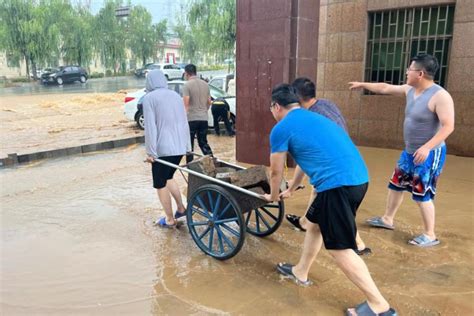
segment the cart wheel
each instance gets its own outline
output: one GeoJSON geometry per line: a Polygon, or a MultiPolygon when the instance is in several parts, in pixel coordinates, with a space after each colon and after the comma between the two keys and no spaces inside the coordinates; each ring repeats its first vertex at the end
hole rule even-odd
{"type": "Polygon", "coordinates": [[[276,231],[281,224],[284,217],[284,201],[280,201],[277,203],[271,203],[256,209],[251,210],[245,214],[245,221],[248,233],[260,237],[268,236],[269,235],[276,231]]]}
{"type": "Polygon", "coordinates": [[[187,208],[187,224],[192,237],[199,248],[205,253],[219,260],[225,260],[234,256],[239,252],[243,245],[245,237],[245,226],[242,214],[239,206],[231,194],[225,189],[213,184],[208,184],[202,186],[194,192],[189,200],[187,208]]]}

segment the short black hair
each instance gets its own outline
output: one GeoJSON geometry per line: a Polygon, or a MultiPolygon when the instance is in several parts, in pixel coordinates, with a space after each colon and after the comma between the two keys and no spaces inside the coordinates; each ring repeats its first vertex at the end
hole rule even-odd
{"type": "Polygon", "coordinates": [[[299,77],[293,81],[292,85],[296,92],[299,98],[305,101],[315,97],[316,93],[316,87],[314,83],[309,78],[303,77],[299,77]]]}
{"type": "Polygon", "coordinates": [[[411,62],[415,62],[418,66],[420,66],[427,76],[433,79],[437,72],[439,68],[439,64],[438,60],[434,56],[427,54],[419,54],[411,59],[411,62]]]}
{"type": "Polygon", "coordinates": [[[184,69],[187,74],[192,75],[196,75],[197,71],[197,69],[195,65],[193,64],[190,64],[186,65],[184,69]]]}
{"type": "Polygon", "coordinates": [[[276,102],[280,105],[285,107],[291,104],[295,103],[299,103],[299,100],[294,88],[291,85],[287,84],[280,84],[273,88],[271,97],[272,101],[276,102]]]}

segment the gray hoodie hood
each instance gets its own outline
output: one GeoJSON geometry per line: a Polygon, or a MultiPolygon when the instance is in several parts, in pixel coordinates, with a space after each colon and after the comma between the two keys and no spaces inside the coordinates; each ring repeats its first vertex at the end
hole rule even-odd
{"type": "Polygon", "coordinates": [[[151,71],[147,73],[146,87],[146,91],[149,92],[159,88],[167,88],[167,80],[165,76],[161,70],[157,69],[151,71]]]}

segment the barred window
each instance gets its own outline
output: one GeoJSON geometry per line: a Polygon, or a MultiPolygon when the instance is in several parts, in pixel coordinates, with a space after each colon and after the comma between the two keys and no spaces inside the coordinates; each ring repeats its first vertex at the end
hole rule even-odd
{"type": "Polygon", "coordinates": [[[397,85],[404,83],[406,69],[409,65],[410,59],[418,54],[424,53],[434,55],[440,63],[440,68],[435,77],[435,82],[444,87],[446,83],[449,52],[453,29],[454,5],[442,5],[427,8],[410,8],[369,13],[369,23],[365,77],[366,81],[379,82],[384,82],[397,85]]]}

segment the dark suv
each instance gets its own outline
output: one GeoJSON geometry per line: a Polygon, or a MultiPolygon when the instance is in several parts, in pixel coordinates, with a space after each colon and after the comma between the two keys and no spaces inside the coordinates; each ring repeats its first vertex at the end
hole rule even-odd
{"type": "Polygon", "coordinates": [[[61,86],[63,83],[70,82],[81,81],[79,82],[84,83],[87,81],[88,77],[86,70],[81,67],[75,66],[62,66],[57,69],[53,69],[49,72],[43,73],[41,77],[41,81],[43,84],[56,83],[61,86]]]}

